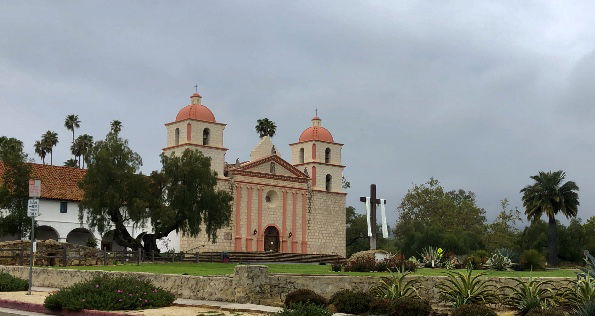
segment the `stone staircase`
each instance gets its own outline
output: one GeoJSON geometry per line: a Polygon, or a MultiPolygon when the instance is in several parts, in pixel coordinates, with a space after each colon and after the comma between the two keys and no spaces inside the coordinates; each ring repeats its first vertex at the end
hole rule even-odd
{"type": "MultiPolygon", "coordinates": [[[[228,256],[229,262],[238,263],[326,263],[330,264],[335,263],[341,263],[345,259],[338,255],[330,254],[312,254],[290,253],[266,252],[229,252],[225,253],[219,252],[201,252],[199,255],[199,262],[222,262],[224,254],[228,256]]],[[[188,257],[186,261],[196,260],[196,254],[192,258],[188,257]]]]}

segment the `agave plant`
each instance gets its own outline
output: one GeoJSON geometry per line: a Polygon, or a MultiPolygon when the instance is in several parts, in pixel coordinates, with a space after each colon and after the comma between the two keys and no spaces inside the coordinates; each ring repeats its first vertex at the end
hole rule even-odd
{"type": "Polygon", "coordinates": [[[422,258],[422,262],[428,267],[434,268],[440,266],[442,257],[444,253],[443,249],[441,248],[434,247],[430,246],[427,247],[422,249],[422,251],[420,254],[422,258]]]}
{"type": "Polygon", "coordinates": [[[448,277],[445,282],[440,283],[436,286],[439,290],[443,300],[453,305],[455,308],[461,305],[474,303],[483,304],[495,303],[498,297],[495,289],[495,285],[488,279],[481,278],[486,274],[484,273],[480,273],[474,276],[472,274],[472,269],[468,268],[465,274],[458,272],[447,272],[448,277]]]}
{"type": "Polygon", "coordinates": [[[497,251],[487,260],[486,264],[489,268],[494,270],[503,271],[509,269],[512,264],[512,260],[498,251],[497,251]]]}
{"type": "Polygon", "coordinates": [[[513,281],[516,282],[516,286],[505,286],[501,288],[504,290],[509,290],[510,292],[504,299],[504,304],[518,310],[519,314],[524,315],[535,308],[546,309],[554,305],[553,298],[554,300],[554,292],[550,287],[553,285],[551,281],[542,281],[531,278],[527,281],[516,277],[513,281]]]}
{"type": "Polygon", "coordinates": [[[594,278],[587,274],[587,275],[583,277],[579,277],[577,281],[572,282],[571,286],[564,288],[561,296],[565,304],[573,308],[577,309],[582,307],[588,303],[595,300],[595,278],[594,278]]]}
{"type": "Polygon", "coordinates": [[[585,250],[584,253],[585,258],[584,259],[586,266],[580,269],[585,273],[580,275],[589,275],[594,278],[595,278],[595,257],[594,257],[590,254],[588,250],[585,250]]]}
{"type": "Polygon", "coordinates": [[[573,315],[576,316],[590,316],[595,315],[595,300],[593,301],[591,301],[576,310],[575,311],[573,315]]]}
{"type": "Polygon", "coordinates": [[[410,279],[406,280],[407,272],[403,273],[400,271],[394,272],[396,273],[391,272],[389,277],[382,277],[381,280],[377,286],[371,289],[372,294],[376,296],[376,297],[394,300],[403,297],[420,297],[415,286],[419,281],[415,279],[410,279]]]}

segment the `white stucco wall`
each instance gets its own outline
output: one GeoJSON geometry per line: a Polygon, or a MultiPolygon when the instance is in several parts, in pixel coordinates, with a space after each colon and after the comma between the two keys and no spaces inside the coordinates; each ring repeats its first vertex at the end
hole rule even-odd
{"type": "MultiPolygon", "coordinates": [[[[82,225],[78,219],[79,213],[78,202],[67,201],[67,213],[60,213],[60,201],[56,200],[52,200],[40,199],[40,214],[36,219],[38,226],[47,226],[53,228],[56,232],[58,236],[58,241],[62,242],[66,242],[68,237],[70,242],[76,242],[80,243],[86,241],[87,236],[81,233],[73,232],[73,230],[82,228],[88,230],[96,239],[100,248],[102,237],[98,231],[91,230],[85,221],[82,225]]],[[[171,249],[179,252],[180,246],[179,237],[175,231],[158,242],[158,248],[164,251],[171,249]]],[[[127,225],[127,229],[132,236],[136,237],[141,233],[147,231],[151,231],[151,225],[143,228],[131,225],[127,225]]],[[[45,232],[42,232],[40,237],[46,237],[49,235],[45,232]]],[[[7,240],[18,238],[14,237],[2,238],[7,240]]]]}

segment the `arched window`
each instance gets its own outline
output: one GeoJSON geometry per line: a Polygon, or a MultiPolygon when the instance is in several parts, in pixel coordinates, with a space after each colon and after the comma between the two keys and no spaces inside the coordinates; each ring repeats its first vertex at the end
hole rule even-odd
{"type": "Polygon", "coordinates": [[[271,162],[270,165],[270,172],[271,174],[275,174],[275,163],[271,162]]]}
{"type": "Polygon", "coordinates": [[[300,148],[299,155],[299,163],[304,163],[304,160],[305,152],[304,148],[300,148]]]}
{"type": "Polygon", "coordinates": [[[175,131],[175,145],[179,145],[180,139],[180,132],[179,128],[176,128],[175,131]]]}
{"type": "Polygon", "coordinates": [[[332,185],[332,176],[329,174],[327,174],[326,177],[326,191],[331,191],[332,185]]]}
{"type": "Polygon", "coordinates": [[[327,147],[325,151],[325,163],[330,163],[331,159],[331,149],[327,147]]]}
{"type": "Polygon", "coordinates": [[[311,174],[312,180],[312,186],[315,187],[316,187],[316,166],[313,166],[312,169],[312,176],[311,174]]]}
{"type": "Polygon", "coordinates": [[[209,128],[205,128],[203,131],[203,145],[209,145],[210,139],[210,130],[209,128]]]}
{"type": "Polygon", "coordinates": [[[191,123],[188,123],[187,126],[187,130],[186,132],[187,136],[187,140],[189,143],[192,139],[192,128],[191,123]]]}
{"type": "Polygon", "coordinates": [[[316,158],[316,144],[314,144],[316,143],[312,144],[312,158],[315,162],[316,158]]]}

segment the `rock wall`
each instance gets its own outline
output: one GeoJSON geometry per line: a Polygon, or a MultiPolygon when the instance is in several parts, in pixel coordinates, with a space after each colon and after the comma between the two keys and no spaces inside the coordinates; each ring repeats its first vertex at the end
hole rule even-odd
{"type": "MultiPolygon", "coordinates": [[[[149,280],[154,284],[172,292],[179,298],[222,301],[280,306],[288,293],[297,289],[310,289],[328,298],[336,292],[343,289],[368,290],[377,284],[380,278],[369,276],[309,275],[269,274],[267,266],[255,265],[238,265],[233,275],[219,276],[196,276],[142,273],[134,272],[117,272],[70,270],[42,268],[34,268],[33,274],[34,286],[59,288],[66,287],[101,274],[118,275],[132,275],[137,278],[149,280]]],[[[439,305],[437,285],[446,277],[424,276],[412,276],[420,281],[419,295],[431,301],[433,305],[439,305]]],[[[0,272],[6,272],[14,276],[27,279],[28,275],[28,267],[16,266],[0,266],[0,272]]],[[[512,278],[492,278],[498,286],[515,286],[512,278]]],[[[554,283],[553,286],[557,288],[573,280],[573,278],[546,278],[554,283]]]]}

